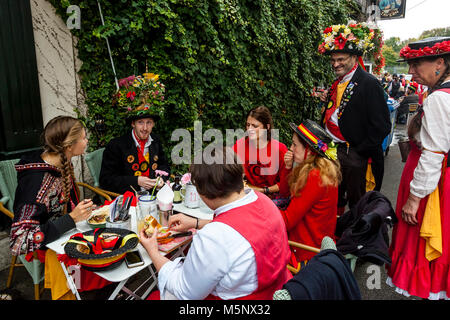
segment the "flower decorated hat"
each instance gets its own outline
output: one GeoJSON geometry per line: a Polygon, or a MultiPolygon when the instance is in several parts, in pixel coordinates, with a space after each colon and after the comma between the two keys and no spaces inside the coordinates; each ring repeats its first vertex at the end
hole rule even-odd
{"type": "Polygon", "coordinates": [[[400,55],[402,59],[397,60],[397,62],[406,62],[412,60],[429,57],[437,57],[445,55],[450,54],[450,37],[432,37],[410,43],[400,50],[400,55]]]}
{"type": "Polygon", "coordinates": [[[310,146],[312,150],[319,154],[320,156],[325,157],[331,160],[337,160],[337,149],[331,137],[326,133],[324,129],[315,122],[308,119],[298,126],[291,122],[290,124],[289,124],[293,131],[310,146]]]}
{"type": "Polygon", "coordinates": [[[417,82],[413,81],[409,84],[409,85],[408,89],[415,93],[416,91],[417,93],[418,87],[419,86],[417,82]]]}
{"type": "Polygon", "coordinates": [[[141,76],[132,76],[119,80],[119,91],[114,95],[113,105],[119,106],[123,111],[127,121],[132,122],[130,121],[146,118],[153,118],[155,121],[160,119],[164,110],[164,98],[165,88],[164,84],[159,81],[159,75],[151,73],[145,73],[141,76]]]}
{"type": "Polygon", "coordinates": [[[375,63],[374,72],[379,73],[384,65],[385,60],[382,54],[383,39],[383,35],[381,30],[375,27],[371,28],[367,23],[356,23],[355,21],[351,21],[346,25],[333,25],[326,28],[322,34],[322,41],[318,47],[318,52],[321,54],[344,53],[354,54],[360,57],[364,55],[373,58],[375,63]]]}

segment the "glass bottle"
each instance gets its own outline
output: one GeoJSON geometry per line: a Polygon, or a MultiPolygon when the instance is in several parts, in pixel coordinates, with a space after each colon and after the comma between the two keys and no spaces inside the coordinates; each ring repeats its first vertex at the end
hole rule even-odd
{"type": "Polygon", "coordinates": [[[182,186],[180,183],[180,177],[176,175],[174,184],[172,185],[172,189],[174,193],[174,196],[173,203],[180,203],[182,202],[181,191],[182,186]]]}

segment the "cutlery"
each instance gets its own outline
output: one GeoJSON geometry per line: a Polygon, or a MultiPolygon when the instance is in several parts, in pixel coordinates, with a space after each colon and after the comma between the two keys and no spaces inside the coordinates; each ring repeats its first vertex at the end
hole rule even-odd
{"type": "Polygon", "coordinates": [[[188,232],[183,232],[171,235],[166,238],[176,238],[188,236],[192,235],[192,232],[190,231],[186,231],[188,232]]]}

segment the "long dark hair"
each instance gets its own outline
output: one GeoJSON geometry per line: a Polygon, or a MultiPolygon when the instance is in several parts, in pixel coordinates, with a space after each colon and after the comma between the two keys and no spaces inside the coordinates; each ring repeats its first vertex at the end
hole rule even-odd
{"type": "Polygon", "coordinates": [[[267,140],[269,141],[271,138],[271,130],[274,129],[273,120],[270,110],[266,107],[261,105],[254,108],[249,111],[245,119],[246,122],[249,116],[250,116],[263,124],[265,130],[266,128],[267,130],[267,125],[269,125],[269,129],[267,131],[267,140]]]}

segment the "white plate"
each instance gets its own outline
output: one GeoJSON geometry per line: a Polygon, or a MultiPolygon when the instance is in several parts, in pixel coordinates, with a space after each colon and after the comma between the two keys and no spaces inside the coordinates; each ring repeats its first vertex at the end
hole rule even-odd
{"type": "Polygon", "coordinates": [[[176,211],[191,216],[201,219],[212,220],[213,218],[213,212],[215,212],[206,206],[201,206],[197,208],[189,208],[184,205],[184,203],[179,203],[181,204],[174,204],[173,209],[171,210],[176,211]]]}

